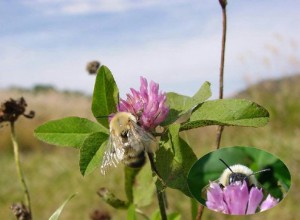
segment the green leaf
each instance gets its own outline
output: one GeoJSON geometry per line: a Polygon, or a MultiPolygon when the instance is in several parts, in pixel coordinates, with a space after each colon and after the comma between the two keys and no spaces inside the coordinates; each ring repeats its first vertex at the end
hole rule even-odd
{"type": "Polygon", "coordinates": [[[61,146],[80,148],[82,145],[86,137],[95,132],[101,132],[108,133],[108,129],[96,123],[84,118],[76,117],[68,117],[62,119],[50,121],[42,125],[35,129],[34,133],[37,138],[47,143],[56,145],[61,146]]]}
{"type": "Polygon", "coordinates": [[[180,220],[181,218],[181,214],[177,213],[170,213],[169,215],[168,213],[167,219],[170,220],[180,220]]]}
{"type": "Polygon", "coordinates": [[[50,220],[57,220],[59,217],[62,211],[65,206],[76,194],[77,193],[73,194],[58,208],[54,213],[53,213],[49,219],[50,220]]]}
{"type": "Polygon", "coordinates": [[[160,212],[158,208],[157,210],[155,210],[152,214],[150,218],[150,220],[161,220],[160,212]]]}
{"type": "Polygon", "coordinates": [[[152,204],[153,200],[153,196],[155,192],[155,186],[153,181],[152,172],[149,172],[150,168],[148,162],[139,173],[135,179],[133,191],[134,198],[134,202],[137,206],[138,207],[144,207],[149,205],[152,204]]]}
{"type": "Polygon", "coordinates": [[[196,219],[198,212],[199,203],[194,199],[191,198],[190,200],[191,208],[191,213],[192,219],[196,219]]]}
{"type": "Polygon", "coordinates": [[[194,112],[190,118],[190,121],[182,125],[181,130],[185,130],[211,125],[237,126],[259,127],[263,126],[267,124],[269,120],[269,115],[268,111],[264,108],[253,102],[247,100],[241,99],[223,99],[219,100],[207,101],[200,105],[194,112]]]}
{"type": "Polygon", "coordinates": [[[100,132],[96,132],[89,135],[84,141],[83,145],[80,149],[80,159],[79,163],[80,167],[80,170],[83,176],[89,174],[94,171],[97,167],[99,167],[102,161],[104,152],[105,152],[108,139],[109,135],[105,133],[100,132]]]}
{"type": "MultiPolygon", "coordinates": [[[[180,220],[181,218],[181,214],[177,213],[171,213],[167,215],[167,219],[170,220],[180,220]]],[[[150,220],[161,220],[161,217],[160,212],[161,211],[157,210],[153,213],[152,214],[150,218],[150,220]]]]}
{"type": "Polygon", "coordinates": [[[127,214],[127,219],[133,220],[137,220],[135,208],[135,205],[133,204],[131,204],[128,209],[127,214]]]}
{"type": "Polygon", "coordinates": [[[197,158],[193,151],[190,147],[183,139],[179,137],[179,132],[180,124],[174,124],[169,126],[169,130],[168,137],[163,137],[163,141],[165,141],[164,145],[156,152],[156,166],[159,174],[163,180],[166,185],[171,188],[177,189],[181,191],[188,196],[192,196],[191,195],[188,188],[187,180],[187,176],[190,168],[196,160],[197,158]]]}
{"type": "Polygon", "coordinates": [[[207,82],[204,82],[202,86],[200,88],[192,98],[195,102],[196,103],[201,103],[205,101],[210,98],[212,94],[210,86],[212,85],[210,83],[206,81],[207,82]]]}
{"type": "Polygon", "coordinates": [[[92,110],[93,114],[99,123],[108,128],[108,116],[112,113],[116,112],[116,108],[119,101],[119,93],[118,88],[111,72],[106,66],[101,66],[101,67],[98,71],[98,72],[95,83],[93,95],[92,106],[92,110]]]}
{"type": "Polygon", "coordinates": [[[167,93],[167,105],[169,106],[170,110],[168,115],[166,119],[162,125],[165,126],[171,124],[180,118],[179,123],[181,123],[187,121],[191,115],[195,107],[203,102],[208,99],[211,95],[210,84],[209,82],[205,82],[193,97],[186,96],[182,95],[172,92],[167,93]]]}

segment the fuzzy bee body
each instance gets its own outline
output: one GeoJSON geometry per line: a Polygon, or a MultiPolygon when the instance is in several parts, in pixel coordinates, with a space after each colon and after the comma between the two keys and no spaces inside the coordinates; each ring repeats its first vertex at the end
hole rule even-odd
{"type": "Polygon", "coordinates": [[[229,166],[224,160],[220,159],[221,162],[227,167],[223,172],[218,180],[218,182],[222,187],[227,186],[238,182],[242,184],[244,180],[245,181],[249,190],[252,188],[250,187],[256,186],[256,187],[260,185],[255,176],[255,174],[262,173],[260,172],[270,171],[270,169],[269,168],[261,170],[254,172],[251,169],[244,165],[238,164],[233,165],[229,166]]]}
{"type": "Polygon", "coordinates": [[[222,186],[226,186],[232,184],[236,182],[241,182],[246,181],[248,188],[249,188],[254,185],[256,186],[257,185],[257,181],[254,175],[253,176],[254,172],[251,169],[246,166],[239,164],[235,164],[237,165],[233,165],[228,168],[224,170],[220,177],[218,181],[222,186]]]}
{"type": "MultiPolygon", "coordinates": [[[[221,162],[224,163],[227,168],[223,171],[221,175],[218,179],[214,181],[210,181],[210,183],[202,189],[201,193],[203,198],[207,198],[207,192],[209,189],[212,182],[218,183],[222,189],[223,188],[236,183],[241,184],[245,181],[247,185],[249,191],[250,191],[252,187],[256,187],[263,188],[259,182],[257,180],[255,176],[256,174],[267,171],[270,171],[270,169],[264,169],[259,171],[253,172],[251,169],[244,165],[238,164],[233,165],[229,166],[224,160],[220,159],[221,162]]],[[[264,193],[266,193],[266,190],[264,190],[264,193]]]]}
{"type": "Polygon", "coordinates": [[[127,112],[117,112],[113,117],[110,122],[110,135],[109,140],[106,151],[105,150],[101,168],[101,172],[105,174],[109,166],[116,166],[120,161],[127,166],[134,168],[138,168],[143,166],[146,160],[145,156],[145,152],[154,153],[158,146],[156,139],[149,133],[137,124],[137,119],[131,114],[127,112]]]}

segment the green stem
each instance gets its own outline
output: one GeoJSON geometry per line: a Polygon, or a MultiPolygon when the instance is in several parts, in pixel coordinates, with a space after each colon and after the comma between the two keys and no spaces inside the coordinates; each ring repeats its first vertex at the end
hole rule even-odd
{"type": "Polygon", "coordinates": [[[158,202],[161,216],[161,220],[167,220],[166,208],[165,204],[166,204],[165,200],[165,196],[163,191],[160,190],[159,183],[156,182],[156,190],[158,202]]]}
{"type": "Polygon", "coordinates": [[[25,205],[28,210],[31,219],[32,212],[31,214],[31,209],[30,196],[28,188],[25,181],[23,173],[21,167],[19,152],[19,147],[18,143],[16,139],[14,122],[11,122],[11,137],[13,145],[14,153],[14,157],[17,171],[19,180],[20,180],[24,192],[25,200],[25,205]]]}
{"type": "Polygon", "coordinates": [[[164,193],[165,192],[160,189],[164,188],[161,186],[165,184],[164,183],[162,179],[158,173],[158,172],[155,165],[153,155],[152,153],[148,153],[148,156],[153,174],[157,176],[157,180],[155,183],[157,196],[160,212],[161,216],[161,220],[167,220],[166,207],[166,198],[164,193]]]}
{"type": "Polygon", "coordinates": [[[125,191],[127,198],[127,199],[130,204],[133,203],[134,198],[133,195],[133,188],[135,180],[135,179],[137,175],[141,169],[142,168],[132,168],[125,166],[125,191]]]}

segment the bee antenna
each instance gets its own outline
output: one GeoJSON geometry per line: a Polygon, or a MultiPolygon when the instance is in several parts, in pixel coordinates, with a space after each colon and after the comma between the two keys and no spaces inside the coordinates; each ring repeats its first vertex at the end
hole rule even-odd
{"type": "Polygon", "coordinates": [[[219,158],[220,161],[233,173],[234,173],[230,167],[223,159],[219,158]]]}
{"type": "Polygon", "coordinates": [[[271,171],[271,169],[269,168],[264,169],[259,171],[257,171],[249,175],[248,177],[262,172],[271,171]]]}

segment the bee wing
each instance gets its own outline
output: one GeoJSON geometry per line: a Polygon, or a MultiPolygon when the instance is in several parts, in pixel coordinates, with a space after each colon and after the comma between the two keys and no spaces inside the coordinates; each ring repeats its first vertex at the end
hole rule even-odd
{"type": "MultiPolygon", "coordinates": [[[[155,137],[151,134],[138,125],[133,121],[131,121],[130,126],[131,128],[128,136],[129,142],[129,143],[133,148],[141,146],[145,149],[142,150],[148,151],[146,152],[152,153],[156,151],[158,147],[158,143],[155,137]]],[[[138,150],[140,149],[135,149],[138,150]]]]}
{"type": "Polygon", "coordinates": [[[110,166],[114,166],[116,167],[119,162],[120,161],[121,161],[124,155],[124,149],[122,146],[122,142],[120,138],[120,137],[110,134],[109,140],[105,150],[104,153],[102,162],[101,166],[101,170],[100,168],[102,174],[105,175],[107,171],[110,166]]]}

